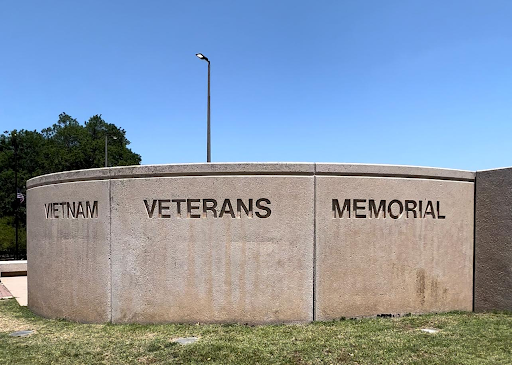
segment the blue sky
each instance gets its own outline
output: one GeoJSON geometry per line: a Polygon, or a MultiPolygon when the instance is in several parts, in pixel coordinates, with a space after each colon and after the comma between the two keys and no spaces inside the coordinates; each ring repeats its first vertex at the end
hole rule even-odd
{"type": "Polygon", "coordinates": [[[133,150],[142,155],[143,164],[202,162],[206,159],[206,86],[207,64],[194,56],[201,51],[212,61],[212,161],[291,161],[399,164],[478,170],[512,165],[512,1],[404,1],[266,1],[14,1],[0,0],[0,129],[42,129],[54,123],[63,111],[83,122],[96,113],[126,130],[133,150]]]}

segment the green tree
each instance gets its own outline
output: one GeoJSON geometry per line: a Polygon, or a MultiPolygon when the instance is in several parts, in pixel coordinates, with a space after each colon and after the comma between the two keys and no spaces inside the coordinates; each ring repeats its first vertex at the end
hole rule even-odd
{"type": "MultiPolygon", "coordinates": [[[[65,113],[61,113],[57,122],[41,131],[14,130],[0,135],[0,220],[0,250],[7,248],[9,239],[12,235],[13,219],[16,210],[15,167],[15,148],[17,148],[18,178],[18,190],[25,194],[26,181],[33,177],[54,172],[103,167],[105,163],[105,137],[108,137],[108,161],[110,166],[135,165],[140,164],[141,156],[133,152],[127,147],[130,143],[126,137],[126,131],[113,124],[105,122],[100,115],[94,115],[83,125],[65,113]]],[[[25,204],[19,206],[20,231],[24,231],[26,215],[25,204]]],[[[20,247],[25,247],[25,242],[20,242],[20,247]]],[[[19,238],[25,240],[25,235],[21,234],[19,238]]]]}

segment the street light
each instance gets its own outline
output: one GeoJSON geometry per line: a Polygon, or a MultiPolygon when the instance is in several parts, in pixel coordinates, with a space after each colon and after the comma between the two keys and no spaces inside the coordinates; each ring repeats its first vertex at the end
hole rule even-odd
{"type": "Polygon", "coordinates": [[[209,63],[208,64],[208,85],[207,106],[207,163],[211,162],[211,153],[210,132],[210,62],[208,58],[202,54],[197,52],[196,56],[200,59],[204,60],[209,63]]]}
{"type": "MultiPolygon", "coordinates": [[[[108,135],[105,135],[105,167],[108,167],[108,135]]],[[[112,135],[112,139],[117,140],[117,137],[113,136],[112,135]]]]}
{"type": "MultiPolygon", "coordinates": [[[[13,146],[14,152],[15,167],[14,168],[15,192],[15,210],[14,214],[15,222],[15,251],[14,258],[18,260],[18,243],[19,239],[18,235],[19,217],[19,206],[20,204],[18,200],[18,176],[17,178],[18,172],[18,143],[16,130],[11,132],[11,142],[13,146]]],[[[4,131],[4,134],[8,135],[9,131],[4,131]]]]}

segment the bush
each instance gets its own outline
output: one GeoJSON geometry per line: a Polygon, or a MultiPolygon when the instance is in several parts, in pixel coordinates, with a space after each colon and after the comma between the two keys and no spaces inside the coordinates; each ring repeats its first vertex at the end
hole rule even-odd
{"type": "MultiPolygon", "coordinates": [[[[10,251],[15,249],[15,230],[14,217],[0,217],[0,251],[10,251]]],[[[18,232],[18,243],[20,252],[24,252],[26,249],[26,229],[24,225],[20,224],[18,232]]]]}

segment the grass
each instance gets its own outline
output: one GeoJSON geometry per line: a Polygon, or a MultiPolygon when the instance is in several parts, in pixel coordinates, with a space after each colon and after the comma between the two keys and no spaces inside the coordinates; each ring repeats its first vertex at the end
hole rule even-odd
{"type": "Polygon", "coordinates": [[[82,324],[61,320],[49,320],[36,316],[12,299],[0,301],[0,364],[281,364],[512,364],[512,313],[477,314],[461,312],[392,318],[378,318],[321,322],[304,325],[278,325],[256,326],[232,325],[144,325],[82,324]],[[184,346],[172,342],[176,337],[200,336],[199,342],[184,346]],[[9,332],[28,329],[35,330],[34,334],[28,337],[10,337],[9,332]],[[422,333],[421,328],[436,328],[441,331],[434,334],[422,333]]]}

